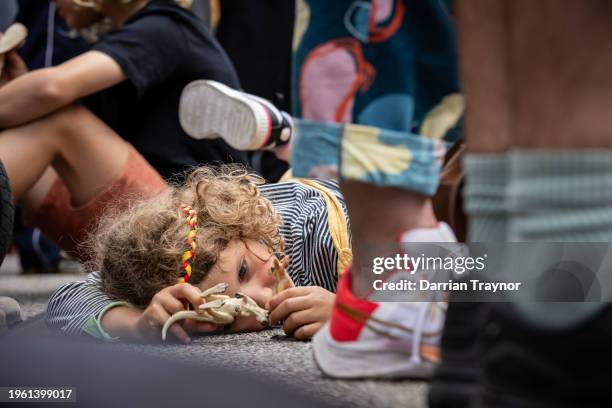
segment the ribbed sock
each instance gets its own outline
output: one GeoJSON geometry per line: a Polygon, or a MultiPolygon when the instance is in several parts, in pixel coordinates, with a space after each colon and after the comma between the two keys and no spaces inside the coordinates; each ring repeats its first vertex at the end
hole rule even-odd
{"type": "MultiPolygon", "coordinates": [[[[578,150],[564,151],[542,150],[515,150],[509,156],[509,183],[507,187],[507,206],[509,213],[507,228],[508,241],[513,242],[537,241],[541,242],[612,243],[612,151],[578,150]]],[[[542,324],[565,327],[574,324],[588,317],[603,307],[603,303],[583,303],[520,303],[516,305],[531,318],[542,324]]],[[[609,297],[609,290],[612,286],[609,276],[612,274],[606,273],[598,277],[601,289],[605,297],[609,297]]],[[[530,261],[530,269],[543,272],[544,266],[533,265],[530,261]]],[[[599,270],[609,269],[610,265],[600,265],[599,270]]],[[[517,267],[509,264],[508,268],[517,267]]],[[[553,290],[550,286],[545,290],[553,290]]]]}
{"type": "Polygon", "coordinates": [[[550,151],[516,150],[510,156],[510,168],[507,203],[512,215],[508,228],[508,241],[584,242],[612,242],[612,151],[604,152],[592,150],[550,151]]]}
{"type": "Polygon", "coordinates": [[[507,211],[505,207],[505,193],[507,181],[507,167],[508,159],[506,154],[470,154],[465,156],[464,165],[466,176],[466,184],[464,189],[465,209],[469,219],[468,242],[506,242],[507,211]]]}

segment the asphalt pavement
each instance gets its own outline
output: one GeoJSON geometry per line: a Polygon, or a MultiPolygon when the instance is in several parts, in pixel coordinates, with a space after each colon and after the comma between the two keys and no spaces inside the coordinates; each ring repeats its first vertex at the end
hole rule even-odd
{"type": "MultiPolygon", "coordinates": [[[[198,336],[190,345],[174,344],[140,345],[132,344],[119,344],[112,346],[119,348],[164,359],[188,361],[202,366],[203,370],[207,367],[213,366],[246,372],[279,384],[296,387],[310,395],[334,405],[360,407],[388,407],[419,408],[426,407],[427,383],[410,381],[368,380],[336,380],[325,377],[318,369],[312,355],[311,343],[298,341],[286,337],[280,328],[276,328],[253,333],[198,336]]],[[[0,269],[0,296],[11,296],[19,301],[25,321],[24,325],[41,317],[51,294],[64,283],[84,279],[84,274],[21,275],[19,271],[16,256],[9,256],[0,269]]],[[[38,324],[32,330],[43,331],[47,330],[43,324],[38,324]]],[[[96,347],[96,343],[92,343],[90,347],[96,347]]],[[[19,326],[12,330],[20,330],[19,326]]]]}

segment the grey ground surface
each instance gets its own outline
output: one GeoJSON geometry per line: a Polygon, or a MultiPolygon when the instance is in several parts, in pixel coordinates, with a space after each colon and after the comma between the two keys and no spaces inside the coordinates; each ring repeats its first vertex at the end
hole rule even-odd
{"type": "MultiPolygon", "coordinates": [[[[254,333],[205,336],[195,338],[190,345],[167,344],[159,345],[144,345],[122,344],[114,346],[163,358],[196,362],[204,367],[213,365],[247,371],[280,383],[300,388],[313,396],[333,404],[358,407],[426,407],[426,383],[406,381],[335,380],[324,377],[317,368],[312,356],[310,343],[297,341],[285,337],[281,329],[273,329],[254,333]]],[[[0,296],[7,295],[16,298],[20,303],[24,319],[30,319],[44,313],[48,299],[54,290],[66,282],[83,279],[84,275],[70,274],[40,275],[19,275],[15,257],[8,257],[0,270],[0,296]]]]}

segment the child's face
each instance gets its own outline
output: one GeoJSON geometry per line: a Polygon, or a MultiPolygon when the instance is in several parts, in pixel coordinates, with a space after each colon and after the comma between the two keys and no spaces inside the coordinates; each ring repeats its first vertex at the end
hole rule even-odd
{"type": "MultiPolygon", "coordinates": [[[[230,285],[224,294],[232,296],[238,291],[250,297],[261,307],[274,295],[275,280],[270,270],[272,266],[274,258],[265,245],[253,240],[235,240],[230,242],[227,248],[221,252],[218,261],[209,273],[206,279],[196,286],[203,290],[223,282],[230,285]]],[[[252,331],[262,329],[261,324],[251,317],[240,317],[229,327],[229,331],[252,331]]]]}
{"type": "Polygon", "coordinates": [[[101,14],[92,8],[82,7],[75,4],[73,0],[54,0],[58,13],[64,20],[69,27],[73,29],[79,29],[88,27],[101,18],[101,14]]]}

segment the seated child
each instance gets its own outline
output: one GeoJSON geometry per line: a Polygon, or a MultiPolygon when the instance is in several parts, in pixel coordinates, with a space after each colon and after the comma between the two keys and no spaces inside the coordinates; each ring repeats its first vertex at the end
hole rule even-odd
{"type": "Polygon", "coordinates": [[[233,87],[239,86],[236,74],[228,58],[202,21],[181,5],[189,2],[181,0],[54,0],[58,12],[71,28],[97,35],[92,49],[57,66],[29,71],[15,51],[7,54],[0,79],[0,157],[10,178],[14,198],[23,208],[29,223],[36,226],[57,245],[75,255],[75,247],[83,238],[83,234],[97,218],[105,203],[116,203],[121,196],[151,197],[166,188],[164,180],[181,174],[187,168],[211,162],[241,161],[245,156],[220,140],[195,141],[181,129],[178,114],[179,99],[184,86],[193,79],[212,78],[233,87]]]}
{"type": "Polygon", "coordinates": [[[231,148],[221,140],[197,142],[187,136],[180,126],[178,115],[179,98],[185,85],[196,79],[214,79],[234,88],[239,87],[238,77],[227,55],[201,20],[183,6],[191,2],[186,0],[54,0],[58,13],[66,22],[68,26],[91,40],[91,49],[57,66],[28,71],[15,52],[8,58],[0,84],[7,82],[0,90],[0,129],[21,129],[26,124],[33,121],[45,122],[53,114],[75,103],[85,106],[88,114],[92,114],[129,143],[166,179],[172,178],[189,167],[214,162],[245,162],[245,154],[231,148]]]}
{"type": "MultiPolygon", "coordinates": [[[[189,303],[195,308],[204,302],[199,296],[203,290],[222,282],[230,284],[225,294],[244,293],[271,311],[270,321],[284,320],[284,330],[299,339],[310,338],[327,319],[333,303],[338,269],[348,263],[348,225],[332,233],[344,243],[332,237],[328,216],[347,220],[343,200],[334,182],[306,180],[264,185],[261,178],[239,167],[224,166],[220,168],[202,167],[191,173],[184,185],[173,186],[158,197],[140,203],[127,210],[107,215],[92,238],[92,272],[86,280],[66,285],[58,290],[50,300],[47,317],[49,326],[72,335],[87,333],[104,338],[117,337],[134,341],[160,340],[162,325],[172,314],[185,309],[189,303]],[[190,276],[186,276],[181,257],[188,245],[186,241],[190,228],[183,206],[192,207],[197,213],[196,246],[190,276]],[[274,257],[282,258],[285,254],[290,258],[288,273],[297,286],[274,295],[275,280],[270,271],[274,257]]],[[[188,332],[217,330],[214,325],[188,320],[170,327],[170,332],[183,343],[190,340],[188,332]]],[[[231,331],[247,331],[260,329],[261,325],[252,318],[239,318],[227,329],[231,331]]]]}

